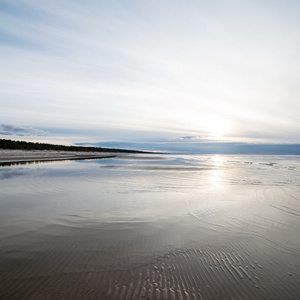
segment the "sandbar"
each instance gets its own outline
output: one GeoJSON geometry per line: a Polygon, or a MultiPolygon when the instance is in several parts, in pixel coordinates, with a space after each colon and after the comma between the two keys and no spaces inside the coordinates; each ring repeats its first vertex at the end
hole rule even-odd
{"type": "Polygon", "coordinates": [[[118,156],[120,155],[124,155],[124,153],[100,152],[102,153],[96,152],[89,152],[63,151],[41,150],[14,150],[0,149],[0,163],[19,162],[31,162],[38,161],[61,160],[85,159],[105,158],[118,156]]]}

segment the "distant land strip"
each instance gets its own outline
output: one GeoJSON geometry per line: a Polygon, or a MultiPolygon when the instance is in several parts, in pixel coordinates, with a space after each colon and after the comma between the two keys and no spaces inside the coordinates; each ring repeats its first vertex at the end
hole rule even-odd
{"type": "Polygon", "coordinates": [[[128,150],[124,149],[104,148],[100,147],[78,146],[73,146],[57,145],[44,143],[20,141],[11,140],[9,139],[0,139],[0,149],[21,150],[44,150],[63,151],[86,152],[94,152],[117,153],[148,153],[144,151],[128,150]]]}

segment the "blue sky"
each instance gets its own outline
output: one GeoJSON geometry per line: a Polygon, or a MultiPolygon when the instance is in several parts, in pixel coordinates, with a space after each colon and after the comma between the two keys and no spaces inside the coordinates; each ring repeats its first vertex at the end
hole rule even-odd
{"type": "Polygon", "coordinates": [[[0,1],[0,138],[10,138],[21,137],[25,139],[47,141],[83,142],[179,140],[183,137],[203,142],[208,141],[266,143],[300,143],[300,71],[300,42],[300,1],[235,0],[209,1],[148,1],[54,0],[50,1],[24,0],[0,1]]]}

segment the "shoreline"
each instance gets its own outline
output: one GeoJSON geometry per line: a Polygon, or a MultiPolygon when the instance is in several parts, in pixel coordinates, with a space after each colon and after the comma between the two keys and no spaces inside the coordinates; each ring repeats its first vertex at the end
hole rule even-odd
{"type": "Polygon", "coordinates": [[[20,150],[0,149],[0,164],[3,163],[33,162],[38,161],[53,161],[66,160],[87,159],[108,158],[115,157],[120,155],[124,155],[124,153],[110,152],[105,152],[101,153],[97,152],[91,152],[69,151],[42,150],[20,150]]]}

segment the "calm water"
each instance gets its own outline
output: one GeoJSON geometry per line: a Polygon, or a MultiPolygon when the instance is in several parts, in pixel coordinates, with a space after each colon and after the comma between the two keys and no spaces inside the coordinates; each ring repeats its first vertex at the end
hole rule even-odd
{"type": "Polygon", "coordinates": [[[0,299],[138,299],[142,297],[152,299],[300,299],[300,156],[209,156],[129,155],[111,159],[54,162],[16,165],[5,165],[0,167],[0,299]]]}

